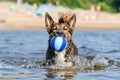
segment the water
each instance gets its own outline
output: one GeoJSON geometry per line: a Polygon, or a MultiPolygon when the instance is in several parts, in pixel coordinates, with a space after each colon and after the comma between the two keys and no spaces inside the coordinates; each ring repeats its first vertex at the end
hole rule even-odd
{"type": "Polygon", "coordinates": [[[79,58],[78,56],[73,59],[78,67],[81,67],[78,69],[74,68],[58,69],[54,68],[56,67],[49,68],[42,65],[45,59],[46,51],[48,44],[48,35],[46,31],[0,31],[0,80],[62,80],[60,79],[66,80],[64,79],[73,80],[119,80],[120,74],[120,39],[120,31],[75,31],[73,35],[73,40],[77,47],[79,52],[79,58]]]}

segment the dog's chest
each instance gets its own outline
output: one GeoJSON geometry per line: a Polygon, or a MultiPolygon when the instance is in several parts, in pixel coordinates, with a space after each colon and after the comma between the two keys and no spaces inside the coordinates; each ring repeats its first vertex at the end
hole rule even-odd
{"type": "Polygon", "coordinates": [[[56,64],[59,63],[61,63],[65,62],[65,55],[66,51],[64,50],[61,52],[55,52],[56,56],[55,58],[56,64]]]}
{"type": "Polygon", "coordinates": [[[63,67],[68,67],[72,65],[72,63],[70,62],[65,62],[65,58],[66,50],[61,51],[63,52],[55,52],[56,56],[55,58],[55,62],[56,66],[63,67]]]}

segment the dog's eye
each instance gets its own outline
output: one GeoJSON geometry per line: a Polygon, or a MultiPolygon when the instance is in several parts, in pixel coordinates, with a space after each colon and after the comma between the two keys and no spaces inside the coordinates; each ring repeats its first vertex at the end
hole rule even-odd
{"type": "Polygon", "coordinates": [[[57,26],[55,26],[54,25],[53,30],[57,30],[57,26]]]}
{"type": "Polygon", "coordinates": [[[68,27],[64,26],[63,30],[64,28],[64,30],[68,30],[68,27]]]}

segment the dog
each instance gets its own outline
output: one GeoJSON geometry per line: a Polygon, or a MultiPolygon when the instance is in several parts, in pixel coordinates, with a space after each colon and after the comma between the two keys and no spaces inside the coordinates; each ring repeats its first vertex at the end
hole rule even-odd
{"type": "Polygon", "coordinates": [[[46,54],[46,63],[49,65],[55,64],[56,66],[63,67],[63,66],[68,67],[72,66],[73,64],[69,59],[73,58],[75,55],[78,55],[78,51],[75,45],[72,40],[72,35],[75,28],[76,18],[75,12],[74,14],[68,13],[66,13],[60,14],[60,16],[58,20],[58,22],[54,22],[53,18],[47,13],[45,15],[45,22],[47,31],[49,35],[48,46],[48,48],[46,54]],[[50,46],[50,41],[53,36],[61,36],[66,38],[67,42],[67,47],[61,52],[57,52],[53,50],[50,46]]]}

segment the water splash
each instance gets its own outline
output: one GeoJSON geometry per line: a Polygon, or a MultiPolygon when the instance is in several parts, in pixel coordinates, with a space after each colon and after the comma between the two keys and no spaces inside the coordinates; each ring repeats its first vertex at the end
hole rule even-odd
{"type": "MultiPolygon", "coordinates": [[[[114,61],[107,58],[103,57],[98,56],[100,57],[97,56],[92,59],[91,59],[84,57],[79,56],[75,56],[71,59],[72,58],[68,59],[69,61],[70,63],[70,61],[73,62],[73,66],[69,67],[70,68],[75,68],[82,71],[85,70],[94,70],[92,71],[97,70],[102,70],[109,66],[110,66],[115,64],[111,64],[111,61],[114,61]]],[[[47,63],[47,67],[46,65],[47,68],[51,68],[55,70],[56,69],[61,69],[61,70],[66,68],[66,66],[64,67],[60,67],[53,64],[52,65],[52,66],[47,63]]],[[[48,62],[52,62],[50,61],[52,60],[48,61],[48,62]]]]}

